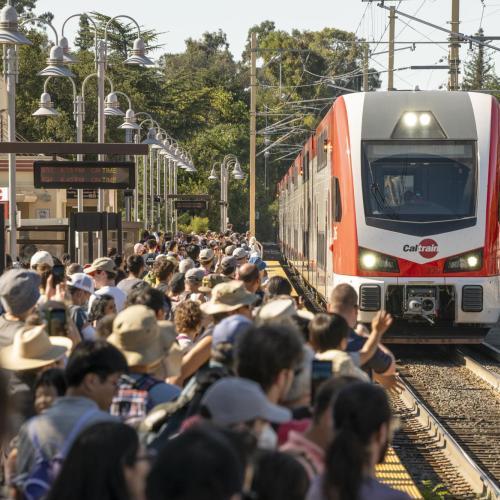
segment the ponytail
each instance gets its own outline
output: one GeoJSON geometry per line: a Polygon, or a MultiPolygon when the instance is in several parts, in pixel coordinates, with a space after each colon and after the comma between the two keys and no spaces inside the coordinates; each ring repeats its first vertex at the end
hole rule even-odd
{"type": "Polygon", "coordinates": [[[335,400],[333,410],[333,417],[335,436],[326,454],[325,469],[322,487],[324,495],[327,500],[358,500],[361,487],[365,478],[365,466],[369,464],[370,460],[369,444],[373,436],[380,428],[382,424],[390,421],[391,415],[391,410],[387,396],[384,390],[371,384],[360,382],[347,385],[342,389],[335,400]]]}
{"type": "Polygon", "coordinates": [[[323,492],[327,500],[357,500],[363,477],[363,468],[367,459],[366,449],[356,433],[350,429],[346,428],[339,431],[335,437],[327,453],[325,471],[323,483],[323,492]]]}

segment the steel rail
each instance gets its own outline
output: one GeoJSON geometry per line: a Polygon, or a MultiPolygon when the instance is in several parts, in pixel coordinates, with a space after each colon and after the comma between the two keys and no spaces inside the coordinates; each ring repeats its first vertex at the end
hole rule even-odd
{"type": "Polygon", "coordinates": [[[402,376],[401,379],[404,389],[399,395],[404,404],[413,412],[414,416],[428,431],[429,435],[439,439],[441,443],[441,448],[443,452],[447,457],[458,469],[478,496],[478,498],[491,499],[500,499],[500,488],[492,477],[479,466],[470,455],[457,441],[439,420],[435,414],[420,397],[416,395],[410,384],[402,376]]]}

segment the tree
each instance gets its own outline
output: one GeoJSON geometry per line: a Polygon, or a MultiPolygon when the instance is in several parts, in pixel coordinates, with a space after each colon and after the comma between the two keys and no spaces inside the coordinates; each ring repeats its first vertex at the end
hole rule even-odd
{"type": "MultiPolygon", "coordinates": [[[[476,45],[469,52],[469,57],[464,67],[464,79],[462,85],[463,90],[485,90],[500,89],[500,81],[495,72],[495,67],[492,52],[482,45],[476,45]]],[[[484,36],[484,32],[481,28],[475,35],[479,37],[484,36]]]]}
{"type": "MultiPolygon", "coordinates": [[[[12,3],[15,8],[18,14],[21,15],[30,14],[36,6],[36,0],[16,0],[12,3]]],[[[0,8],[2,8],[6,5],[7,1],[5,0],[0,0],[0,8]]]]}
{"type": "MultiPolygon", "coordinates": [[[[136,27],[119,18],[110,24],[107,74],[115,84],[115,89],[129,94],[135,112],[147,111],[192,155],[198,172],[190,175],[179,168],[178,183],[179,193],[209,194],[212,201],[208,213],[211,228],[219,227],[220,183],[207,180],[213,162],[219,162],[230,152],[239,158],[244,171],[248,172],[249,144],[249,47],[244,51],[242,62],[235,61],[224,33],[220,31],[204,33],[199,39],[188,38],[183,53],[165,53],[155,68],[147,69],[124,65],[123,60],[137,35],[136,27]]],[[[352,33],[331,29],[314,32],[294,30],[290,33],[277,30],[273,22],[267,21],[251,29],[258,33],[264,66],[259,72],[258,109],[259,113],[258,128],[260,132],[268,125],[273,125],[278,135],[267,136],[272,141],[288,130],[278,124],[275,114],[292,119],[290,141],[296,150],[300,148],[340,91],[330,83],[358,90],[361,78],[361,45],[352,33]],[[261,116],[266,109],[270,114],[266,117],[261,116]]],[[[74,141],[76,132],[73,116],[73,97],[68,79],[53,78],[47,88],[61,116],[45,119],[36,118],[31,115],[37,107],[44,81],[35,74],[46,65],[51,33],[35,25],[28,34],[34,45],[20,47],[19,83],[17,101],[18,131],[30,141],[74,141]]],[[[276,211],[273,187],[297,153],[275,148],[269,160],[269,190],[264,190],[263,155],[259,156],[257,166],[257,202],[260,218],[258,225],[261,239],[273,236],[276,211]]],[[[76,64],[71,66],[79,93],[84,78],[95,72],[93,25],[82,16],[77,41],[76,64]]],[[[229,180],[229,218],[238,231],[248,228],[248,196],[249,186],[248,177],[243,181],[229,180]]],[[[85,94],[86,108],[84,141],[94,142],[97,138],[97,81],[90,79],[85,94]]],[[[121,119],[107,117],[106,141],[119,142],[124,141],[124,132],[117,129],[121,119]]],[[[99,38],[110,18],[94,12],[99,38]]],[[[155,44],[159,33],[145,29],[142,34],[147,44],[155,44]]],[[[378,84],[377,74],[370,81],[374,89],[378,84]]],[[[259,133],[259,149],[266,137],[263,133],[259,133]]],[[[143,176],[139,171],[139,186],[143,176]]]]}

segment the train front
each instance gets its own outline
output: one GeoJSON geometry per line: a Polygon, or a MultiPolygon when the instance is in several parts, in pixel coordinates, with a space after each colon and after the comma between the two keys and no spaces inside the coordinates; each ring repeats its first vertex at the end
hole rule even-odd
{"type": "Polygon", "coordinates": [[[465,342],[469,338],[466,332],[479,335],[498,320],[500,311],[499,296],[498,231],[499,215],[498,186],[498,102],[490,96],[475,93],[449,92],[394,92],[353,95],[344,98],[349,125],[351,170],[357,240],[357,276],[340,280],[350,282],[358,289],[360,297],[360,320],[368,322],[379,309],[389,310],[401,325],[423,327],[459,338],[463,330],[465,342]]]}

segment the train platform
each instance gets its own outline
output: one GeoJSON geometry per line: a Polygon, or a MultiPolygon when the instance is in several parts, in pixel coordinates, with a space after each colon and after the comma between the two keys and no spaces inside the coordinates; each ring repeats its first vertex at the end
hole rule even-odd
{"type": "MultiPolygon", "coordinates": [[[[267,270],[269,278],[276,276],[280,276],[288,279],[286,273],[281,264],[280,261],[274,260],[266,260],[267,267],[266,271],[267,270]]],[[[298,294],[292,283],[292,296],[297,298],[298,294]]]]}
{"type": "MultiPolygon", "coordinates": [[[[392,446],[388,451],[384,463],[378,465],[376,469],[377,478],[384,483],[392,487],[408,494],[411,498],[418,499],[423,498],[419,490],[413,480],[408,471],[399,458],[392,446]]],[[[287,275],[280,261],[278,260],[266,260],[267,266],[267,270],[269,277],[276,276],[281,276],[287,279],[287,275]]],[[[293,290],[292,294],[297,298],[298,294],[292,283],[293,290]]]]}

